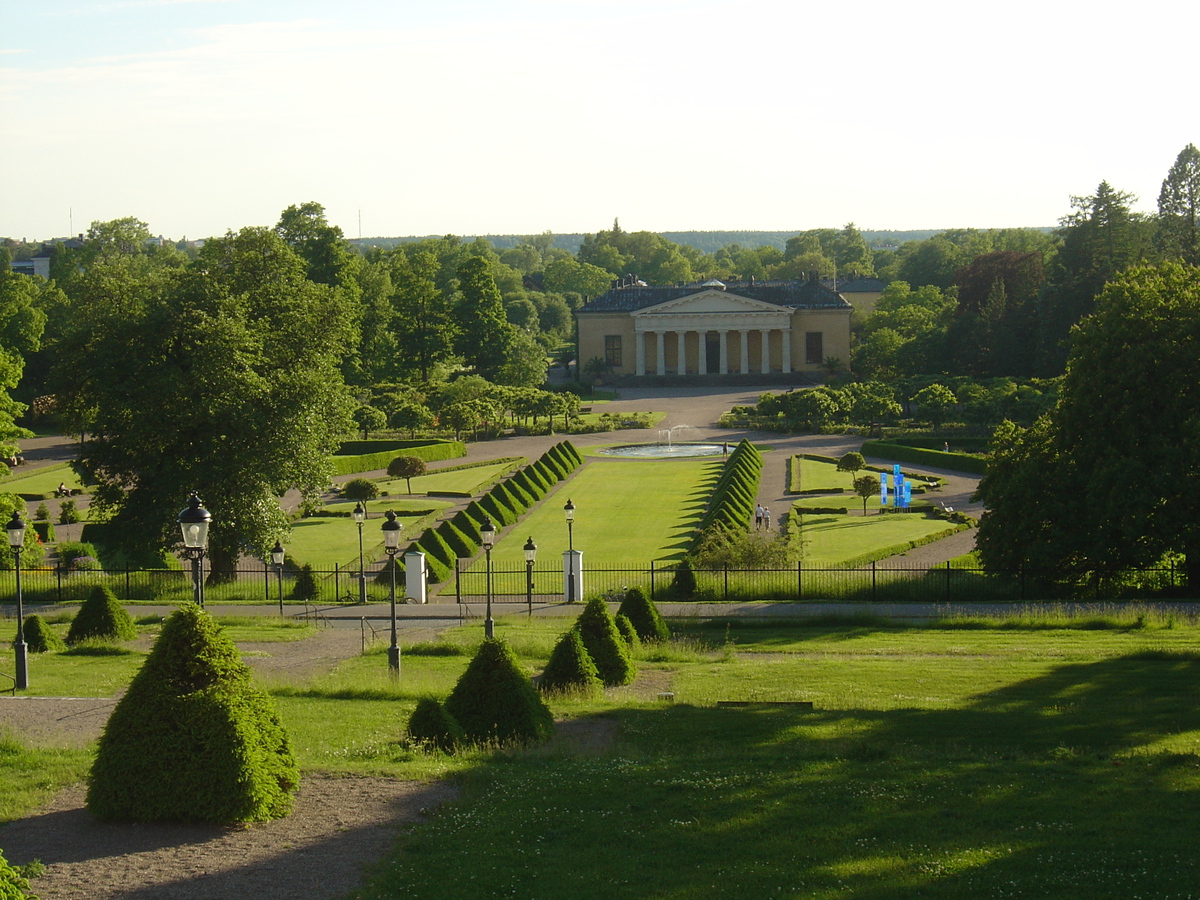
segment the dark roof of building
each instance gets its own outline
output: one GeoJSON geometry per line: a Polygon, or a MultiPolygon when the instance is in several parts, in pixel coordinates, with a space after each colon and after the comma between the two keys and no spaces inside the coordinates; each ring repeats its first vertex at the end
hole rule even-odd
{"type": "Polygon", "coordinates": [[[839,291],[855,293],[861,293],[882,292],[886,286],[885,282],[880,279],[872,277],[860,277],[840,283],[838,286],[839,291]]]}
{"type": "MultiPolygon", "coordinates": [[[[813,280],[806,281],[731,283],[719,288],[740,296],[785,307],[811,309],[848,309],[851,305],[839,294],[813,280]]],[[[635,285],[614,288],[596,297],[579,309],[580,313],[621,311],[631,312],[712,289],[702,283],[667,287],[635,285]]]]}

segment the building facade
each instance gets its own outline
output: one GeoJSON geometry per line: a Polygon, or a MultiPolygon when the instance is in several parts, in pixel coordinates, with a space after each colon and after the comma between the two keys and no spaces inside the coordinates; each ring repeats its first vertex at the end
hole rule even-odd
{"type": "Polygon", "coordinates": [[[845,364],[849,363],[851,304],[813,278],[806,282],[769,282],[726,285],[714,280],[697,286],[651,287],[638,282],[613,288],[576,311],[580,365],[598,357],[606,361],[615,376],[640,376],[789,375],[820,370],[825,361],[833,356],[845,364]]]}

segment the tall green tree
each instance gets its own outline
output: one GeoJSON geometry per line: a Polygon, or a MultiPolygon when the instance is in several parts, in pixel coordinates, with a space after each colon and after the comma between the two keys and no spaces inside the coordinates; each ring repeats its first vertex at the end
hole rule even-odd
{"type": "Polygon", "coordinates": [[[1124,568],[1155,564],[1172,552],[1184,558],[1191,588],[1200,587],[1200,410],[1194,394],[1200,371],[1200,268],[1165,263],[1157,267],[1135,267],[1114,278],[1097,299],[1095,313],[1077,326],[1057,408],[1027,432],[1000,435],[1012,449],[999,442],[979,492],[988,509],[980,524],[978,544],[986,566],[1028,562],[1061,574],[1111,573],[1124,568]]]}
{"type": "Polygon", "coordinates": [[[262,552],[288,529],[276,498],[292,487],[314,499],[331,477],[330,454],[351,426],[352,403],[338,368],[341,350],[351,341],[349,304],[344,292],[307,280],[305,264],[272,229],[248,228],[207,243],[192,266],[141,293],[136,308],[118,302],[96,310],[74,342],[74,354],[60,360],[58,382],[72,406],[92,410],[91,433],[82,450],[82,463],[96,480],[95,506],[112,519],[115,538],[134,550],[177,543],[176,518],[190,491],[197,490],[214,517],[209,541],[215,581],[228,572],[242,549],[262,552]]]}
{"type": "MultiPolygon", "coordinates": [[[[457,332],[457,324],[446,292],[438,287],[437,280],[439,265],[438,257],[429,249],[407,252],[396,252],[390,257],[391,279],[396,288],[393,297],[393,332],[399,357],[398,365],[419,376],[422,382],[429,381],[436,368],[448,362],[453,355],[453,347],[457,332]]],[[[474,264],[476,268],[486,269],[487,261],[479,260],[474,264]]]]}
{"type": "Polygon", "coordinates": [[[14,401],[12,394],[23,376],[25,357],[39,349],[46,318],[40,306],[43,296],[57,291],[43,282],[12,272],[9,251],[0,247],[0,456],[13,457],[17,455],[17,439],[32,436],[27,430],[16,425],[14,420],[25,410],[25,405],[14,401]]]}
{"type": "Polygon", "coordinates": [[[506,361],[510,346],[514,340],[515,330],[506,318],[502,298],[493,278],[488,260],[478,257],[470,257],[463,262],[459,269],[459,284],[460,298],[457,304],[456,317],[459,326],[456,349],[466,363],[485,379],[495,381],[506,361]]]}
{"type": "Polygon", "coordinates": [[[1190,265],[1200,264],[1200,222],[1197,217],[1200,212],[1200,151],[1190,142],[1179,154],[1162,184],[1158,202],[1157,242],[1160,251],[1167,259],[1174,259],[1190,265]]]}

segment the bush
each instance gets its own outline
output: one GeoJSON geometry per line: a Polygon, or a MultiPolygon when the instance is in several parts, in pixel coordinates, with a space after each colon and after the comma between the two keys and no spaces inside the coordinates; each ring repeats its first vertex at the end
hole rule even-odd
{"type": "Polygon", "coordinates": [[[62,501],[59,512],[59,524],[74,524],[80,522],[80,515],[78,511],[74,500],[67,499],[62,501]]]}
{"type": "Polygon", "coordinates": [[[45,502],[41,502],[36,509],[33,519],[48,522],[50,517],[48,506],[45,502]]]}
{"type": "Polygon", "coordinates": [[[421,749],[435,749],[447,753],[452,753],[467,742],[462,728],[437,700],[432,698],[421,698],[408,721],[407,731],[409,742],[421,749]]]}
{"type": "Polygon", "coordinates": [[[443,522],[437,527],[436,531],[440,537],[450,549],[455,557],[465,559],[473,556],[477,547],[473,542],[456,527],[453,520],[448,520],[443,522]]]}
{"type": "Polygon", "coordinates": [[[53,524],[48,521],[34,521],[32,525],[38,537],[44,544],[55,542],[56,536],[53,524]]]}
{"type": "Polygon", "coordinates": [[[482,537],[479,528],[479,523],[469,516],[466,510],[460,510],[449,520],[451,525],[477,548],[482,542],[482,537]]]}
{"type": "Polygon", "coordinates": [[[26,878],[15,868],[8,863],[0,852],[0,900],[36,900],[36,895],[28,893],[30,887],[26,878]]]}
{"type": "Polygon", "coordinates": [[[629,655],[628,648],[602,598],[594,597],[586,605],[575,625],[580,634],[584,646],[595,663],[602,682],[607,686],[618,686],[630,683],[636,675],[636,670],[629,655]]]}
{"type": "Polygon", "coordinates": [[[207,613],[189,602],[168,618],[149,656],[115,708],[102,735],[89,778],[86,806],[99,819],[144,822],[169,821],[223,823],[262,821],[282,817],[290,811],[299,776],[285,730],[269,697],[251,686],[251,671],[241,660],[238,650],[207,613]]]}
{"type": "Polygon", "coordinates": [[[305,563],[298,569],[291,595],[291,599],[301,601],[313,601],[317,599],[320,593],[320,588],[311,564],[305,563]]]}
{"type": "Polygon", "coordinates": [[[528,743],[548,739],[553,733],[553,720],[550,712],[521,668],[512,650],[502,639],[491,638],[484,641],[445,702],[445,709],[462,727],[467,739],[475,743],[508,742],[528,743]]]}
{"type": "Polygon", "coordinates": [[[670,638],[670,632],[655,605],[640,587],[633,587],[628,589],[618,610],[618,616],[626,616],[642,641],[664,641],[670,638]]]}
{"type": "Polygon", "coordinates": [[[54,632],[40,615],[33,614],[26,617],[23,624],[22,633],[29,652],[34,653],[41,653],[64,650],[66,645],[63,640],[54,632]]]}
{"type": "Polygon", "coordinates": [[[105,641],[127,641],[137,637],[136,625],[120,604],[111,590],[106,585],[95,585],[85,600],[71,623],[66,639],[67,645],[74,645],[87,639],[95,639],[105,641]]]}
{"type": "Polygon", "coordinates": [[[342,495],[347,499],[365,501],[374,499],[379,496],[378,484],[366,478],[355,478],[343,484],[342,495]]]}
{"type": "Polygon", "coordinates": [[[615,624],[619,633],[629,646],[631,652],[638,650],[641,643],[637,632],[629,618],[623,614],[619,613],[614,617],[615,624]]]}
{"type": "Polygon", "coordinates": [[[577,630],[573,628],[560,637],[553,650],[538,682],[538,688],[542,693],[593,696],[601,691],[602,683],[595,663],[589,655],[577,630]]]}
{"type": "Polygon", "coordinates": [[[677,598],[684,599],[689,599],[697,594],[697,583],[693,563],[689,557],[685,557],[676,567],[672,583],[672,591],[677,598]]]}

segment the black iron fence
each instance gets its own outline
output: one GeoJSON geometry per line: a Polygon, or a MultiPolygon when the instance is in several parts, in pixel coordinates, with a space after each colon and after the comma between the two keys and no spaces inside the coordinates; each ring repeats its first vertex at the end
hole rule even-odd
{"type": "MultiPolygon", "coordinates": [[[[1134,600],[1195,598],[1199,592],[1189,589],[1182,568],[1162,567],[1068,582],[1042,574],[1023,572],[998,573],[947,564],[932,567],[871,564],[856,568],[829,568],[798,565],[771,569],[695,569],[695,594],[685,598],[675,585],[676,561],[658,560],[643,566],[585,566],[581,599],[600,593],[611,595],[637,585],[655,600],[935,602],[1078,600],[1134,600]]],[[[82,601],[97,583],[107,585],[121,602],[179,603],[192,599],[191,572],[179,569],[137,569],[86,571],[42,568],[21,570],[22,591],[26,602],[60,603],[82,601]]],[[[280,577],[273,566],[249,565],[205,580],[206,603],[298,601],[354,603],[360,599],[358,568],[316,571],[311,594],[293,572],[280,577]]],[[[560,602],[565,599],[565,576],[560,567],[492,567],[492,598],[496,603],[560,602]]],[[[445,584],[430,586],[430,593],[461,602],[477,602],[487,595],[486,566],[462,560],[445,584]]],[[[390,574],[377,564],[364,573],[366,600],[375,602],[389,599],[390,574]]],[[[0,573],[0,605],[15,602],[15,580],[12,570],[0,573]]],[[[406,595],[404,575],[397,576],[397,598],[406,595]]]]}

